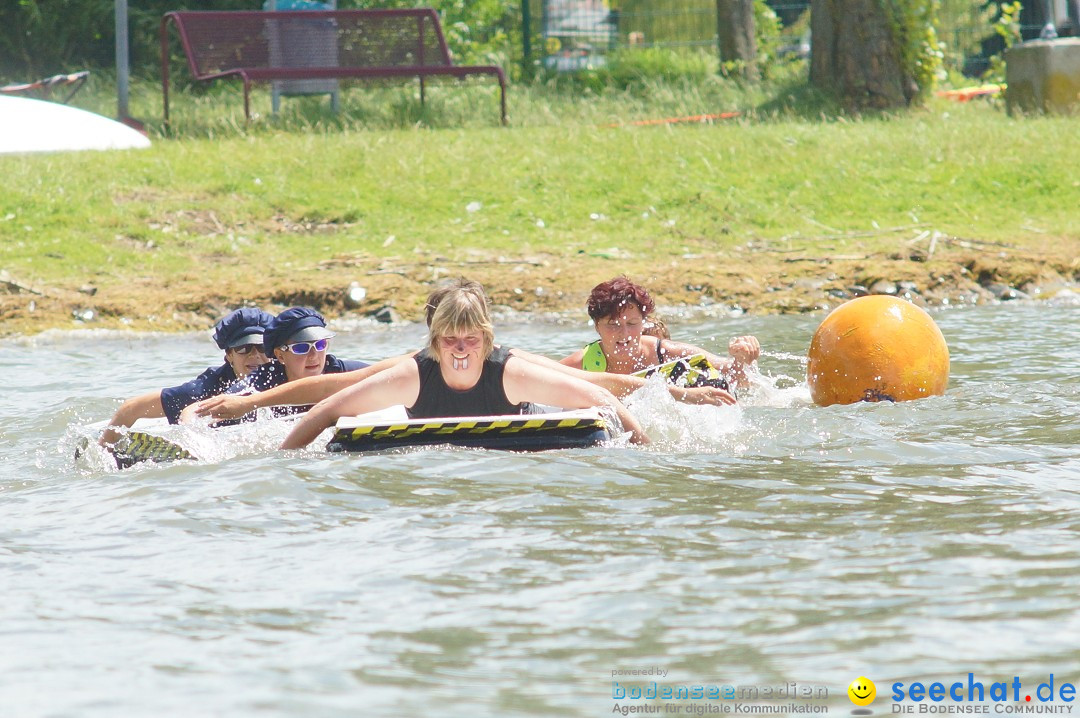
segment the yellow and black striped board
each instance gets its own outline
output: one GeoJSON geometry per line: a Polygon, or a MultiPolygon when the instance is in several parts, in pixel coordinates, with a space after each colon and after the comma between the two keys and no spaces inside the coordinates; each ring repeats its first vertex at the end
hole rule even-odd
{"type": "Polygon", "coordinates": [[[373,420],[363,417],[344,417],[338,421],[335,434],[327,446],[328,451],[347,452],[383,451],[408,447],[444,445],[516,451],[537,451],[595,446],[611,438],[609,425],[595,408],[554,413],[429,419],[373,420]]]}
{"type": "Polygon", "coordinates": [[[195,456],[179,445],[160,436],[138,431],[131,431],[122,437],[111,450],[119,468],[124,469],[141,462],[166,462],[178,460],[196,460],[195,456]]]}
{"type": "Polygon", "coordinates": [[[728,383],[720,373],[718,369],[714,367],[705,355],[699,353],[669,361],[634,373],[634,376],[646,378],[658,374],[663,375],[668,382],[686,387],[715,386],[728,390],[728,383]]]}

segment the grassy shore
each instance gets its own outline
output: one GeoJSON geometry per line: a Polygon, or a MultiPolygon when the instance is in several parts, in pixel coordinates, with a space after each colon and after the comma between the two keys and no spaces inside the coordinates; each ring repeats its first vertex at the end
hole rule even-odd
{"type": "MultiPolygon", "coordinates": [[[[159,90],[150,82],[134,86],[132,113],[149,119],[154,147],[145,151],[0,156],[0,325],[4,335],[83,325],[175,330],[206,326],[241,302],[269,307],[311,303],[332,316],[393,306],[404,318],[416,318],[424,296],[440,277],[463,274],[485,281],[497,303],[525,311],[581,311],[587,290],[598,281],[625,272],[652,287],[662,304],[725,303],[756,311],[808,311],[840,301],[853,285],[908,280],[928,302],[982,301],[991,282],[1052,288],[1080,278],[1080,179],[1074,162],[1080,144],[1074,118],[1009,118],[998,104],[937,102],[903,115],[857,119],[809,112],[814,106],[781,83],[752,91],[720,80],[694,84],[646,83],[629,89],[592,91],[584,98],[552,86],[510,88],[511,126],[497,126],[497,96],[482,83],[434,88],[426,109],[405,89],[349,90],[343,115],[327,115],[318,99],[294,100],[280,118],[261,116],[245,127],[236,87],[177,97],[173,130],[160,128],[159,90]],[[734,110],[743,116],[713,123],[634,125],[635,121],[734,110]],[[359,307],[344,304],[345,289],[354,281],[368,290],[359,307]]],[[[81,105],[112,115],[108,86],[86,96],[81,105]]],[[[268,98],[260,93],[255,106],[268,110],[268,98]]]]}

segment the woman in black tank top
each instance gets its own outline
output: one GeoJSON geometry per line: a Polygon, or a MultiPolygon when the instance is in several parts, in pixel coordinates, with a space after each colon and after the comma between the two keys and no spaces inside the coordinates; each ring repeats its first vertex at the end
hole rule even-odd
{"type": "Polygon", "coordinates": [[[503,346],[492,351],[483,362],[483,366],[478,382],[471,388],[458,390],[449,387],[441,371],[441,362],[432,355],[429,349],[423,350],[414,357],[419,373],[420,386],[416,403],[406,409],[410,418],[501,415],[522,413],[522,403],[510,403],[502,383],[506,363],[509,358],[509,350],[503,346]]]}
{"type": "Polygon", "coordinates": [[[286,449],[304,447],[341,417],[375,411],[398,404],[405,405],[411,416],[425,418],[496,415],[520,412],[522,403],[531,402],[573,409],[606,405],[612,407],[635,443],[647,443],[648,439],[636,421],[608,390],[567,374],[510,355],[507,348],[495,349],[493,329],[483,288],[478,283],[463,281],[441,300],[431,319],[428,346],[410,362],[403,362],[337,393],[316,405],[294,428],[281,446],[286,449]]]}

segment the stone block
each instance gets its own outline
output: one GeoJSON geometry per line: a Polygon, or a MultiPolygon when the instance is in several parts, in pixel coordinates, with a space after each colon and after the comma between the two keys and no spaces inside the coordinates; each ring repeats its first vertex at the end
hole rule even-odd
{"type": "Polygon", "coordinates": [[[1050,40],[1034,40],[1014,46],[1006,52],[1006,104],[1010,114],[1042,113],[1065,114],[1080,114],[1080,38],[1059,38],[1050,40]]]}

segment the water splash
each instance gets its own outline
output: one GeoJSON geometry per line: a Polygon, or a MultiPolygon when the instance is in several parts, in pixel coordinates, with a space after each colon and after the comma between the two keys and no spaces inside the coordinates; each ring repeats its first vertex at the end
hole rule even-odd
{"type": "Polygon", "coordinates": [[[789,352],[772,351],[762,350],[760,355],[763,357],[773,358],[782,360],[795,361],[804,366],[808,364],[808,357],[805,355],[789,353],[789,352]]]}
{"type": "Polygon", "coordinates": [[[738,405],[728,406],[695,405],[679,402],[674,399],[662,378],[654,377],[643,387],[631,395],[624,402],[640,423],[657,448],[664,450],[683,449],[708,452],[716,447],[720,437],[731,434],[739,428],[741,417],[741,409],[738,405]]]}
{"type": "Polygon", "coordinates": [[[751,385],[748,389],[744,389],[739,392],[740,403],[747,406],[785,408],[807,405],[812,403],[809,388],[803,375],[798,378],[781,373],[773,374],[764,374],[758,371],[750,371],[747,375],[751,385]]]}
{"type": "Polygon", "coordinates": [[[794,378],[784,374],[767,375],[751,370],[748,374],[750,387],[738,390],[739,404],[726,406],[696,405],[679,402],[673,398],[666,384],[658,376],[629,397],[624,402],[641,424],[653,442],[653,447],[662,451],[708,453],[741,454],[753,445],[759,430],[744,411],[749,408],[790,408],[811,405],[809,389],[804,380],[794,378]]]}
{"type": "MultiPolygon", "coordinates": [[[[296,417],[274,417],[267,409],[259,409],[256,420],[225,427],[213,427],[209,420],[198,420],[190,424],[170,425],[161,420],[140,421],[130,430],[120,432],[121,438],[135,431],[161,437],[187,450],[200,462],[217,463],[245,456],[271,453],[276,450],[291,429],[296,417]]],[[[62,455],[74,456],[76,469],[84,474],[96,474],[118,470],[113,454],[96,443],[106,423],[99,422],[91,425],[75,423],[69,426],[56,446],[62,455]]],[[[136,465],[152,465],[151,461],[136,465]]]]}

